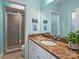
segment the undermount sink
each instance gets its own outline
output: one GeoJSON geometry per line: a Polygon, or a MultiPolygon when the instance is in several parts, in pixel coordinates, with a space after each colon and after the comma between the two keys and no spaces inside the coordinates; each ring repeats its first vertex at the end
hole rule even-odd
{"type": "Polygon", "coordinates": [[[55,46],[57,44],[55,42],[49,41],[40,41],[42,44],[50,46],[55,46]]]}

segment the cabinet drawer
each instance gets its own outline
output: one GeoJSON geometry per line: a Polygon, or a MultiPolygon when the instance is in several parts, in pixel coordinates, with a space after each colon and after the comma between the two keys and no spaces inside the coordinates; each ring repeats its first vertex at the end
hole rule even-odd
{"type": "Polygon", "coordinates": [[[53,55],[50,54],[50,59],[59,59],[53,55]]]}

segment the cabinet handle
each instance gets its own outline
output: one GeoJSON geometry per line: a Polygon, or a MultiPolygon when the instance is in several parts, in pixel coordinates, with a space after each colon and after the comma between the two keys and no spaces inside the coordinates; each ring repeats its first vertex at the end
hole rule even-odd
{"type": "Polygon", "coordinates": [[[33,52],[33,47],[32,50],[33,52]]]}
{"type": "Polygon", "coordinates": [[[38,59],[42,59],[38,56],[37,55],[38,59]]]}

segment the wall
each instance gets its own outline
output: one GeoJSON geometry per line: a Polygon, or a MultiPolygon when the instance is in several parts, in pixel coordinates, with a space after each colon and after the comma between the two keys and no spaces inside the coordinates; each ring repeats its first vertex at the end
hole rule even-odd
{"type": "Polygon", "coordinates": [[[26,27],[25,27],[25,46],[26,48],[25,48],[25,54],[26,56],[25,56],[25,59],[29,59],[28,55],[29,56],[28,51],[29,49],[28,48],[29,46],[28,46],[28,34],[33,34],[33,33],[40,33],[40,6],[41,6],[41,1],[40,0],[26,0],[26,24],[25,24],[26,27]],[[32,31],[32,17],[37,18],[38,19],[38,24],[37,25],[38,26],[38,31],[34,32],[32,31]],[[34,14],[36,14],[34,15],[34,14]],[[36,15],[36,16],[35,15],[36,15]]]}
{"type": "Polygon", "coordinates": [[[50,15],[51,17],[50,12],[52,10],[59,11],[59,5],[60,7],[59,3],[55,2],[56,1],[52,2],[51,1],[48,5],[48,0],[47,0],[42,3],[41,12],[41,32],[51,32],[51,22],[50,15]],[[48,30],[46,31],[43,30],[43,20],[48,20],[48,30]]]}
{"type": "Polygon", "coordinates": [[[68,17],[68,12],[73,9],[75,8],[79,8],[79,0],[66,0],[68,1],[64,1],[61,5],[60,7],[61,13],[60,11],[61,15],[61,18],[60,16],[61,20],[61,35],[63,36],[67,34],[68,32],[68,25],[69,27],[68,23],[69,15],[68,17]]]}
{"type": "Polygon", "coordinates": [[[26,0],[2,0],[5,1],[10,1],[22,4],[25,4],[26,6],[26,0]]]}
{"type": "Polygon", "coordinates": [[[25,7],[24,6],[13,3],[9,2],[4,2],[3,4],[8,7],[15,8],[16,9],[25,10],[25,7]]]}
{"type": "Polygon", "coordinates": [[[28,9],[27,15],[26,13],[28,20],[27,18],[28,22],[28,31],[31,35],[31,33],[40,33],[40,11],[41,1],[39,0],[27,0],[27,6],[28,4],[27,9],[28,7],[27,11],[28,9]],[[32,18],[38,19],[37,30],[36,32],[33,31],[32,28],[32,18]]]}
{"type": "Polygon", "coordinates": [[[0,56],[3,52],[3,9],[2,6],[3,4],[0,0],[0,56]]]}

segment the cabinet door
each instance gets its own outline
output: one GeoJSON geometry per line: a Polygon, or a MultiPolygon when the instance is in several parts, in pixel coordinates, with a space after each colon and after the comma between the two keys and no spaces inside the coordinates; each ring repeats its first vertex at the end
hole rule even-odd
{"type": "Polygon", "coordinates": [[[29,59],[33,59],[33,52],[32,43],[29,39],[29,59]]]}
{"type": "Polygon", "coordinates": [[[50,59],[59,59],[53,55],[50,54],[50,59]]]}
{"type": "Polygon", "coordinates": [[[33,54],[33,58],[31,59],[45,59],[43,55],[42,57],[43,54],[39,53],[44,51],[41,51],[38,45],[33,42],[32,43],[33,52],[32,50],[33,54]]]}
{"type": "Polygon", "coordinates": [[[36,47],[34,49],[36,52],[38,59],[58,59],[56,57],[52,55],[48,52],[36,44],[34,43],[32,44],[36,47]]]}
{"type": "Polygon", "coordinates": [[[37,55],[38,59],[50,59],[50,57],[49,53],[42,48],[36,44],[35,43],[33,44],[35,48],[34,49],[37,55]]]}
{"type": "Polygon", "coordinates": [[[25,59],[29,59],[29,43],[28,45],[29,41],[27,40],[25,40],[25,59]]]}
{"type": "Polygon", "coordinates": [[[47,59],[45,57],[40,54],[38,54],[37,57],[37,59],[47,59]]]}
{"type": "Polygon", "coordinates": [[[37,53],[36,49],[33,49],[36,47],[32,41],[30,39],[29,42],[29,59],[39,59],[39,58],[36,53],[37,53]]]}

